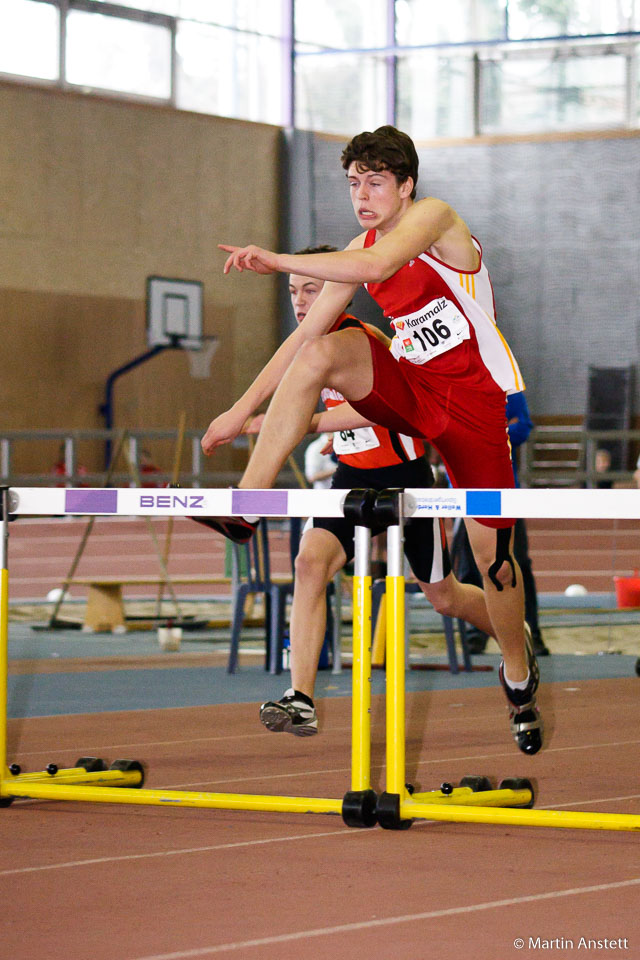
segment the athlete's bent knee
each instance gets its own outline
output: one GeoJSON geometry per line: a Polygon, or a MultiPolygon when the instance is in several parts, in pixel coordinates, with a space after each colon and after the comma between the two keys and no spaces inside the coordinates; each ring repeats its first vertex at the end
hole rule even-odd
{"type": "Polygon", "coordinates": [[[305,369],[310,377],[324,379],[331,372],[334,362],[334,353],[329,344],[327,336],[318,336],[305,341],[298,351],[295,360],[297,370],[305,369]]]}
{"type": "Polygon", "coordinates": [[[298,554],[295,560],[295,578],[306,585],[317,584],[319,590],[324,590],[330,578],[330,573],[328,563],[323,557],[319,557],[315,552],[302,550],[298,554]]]}

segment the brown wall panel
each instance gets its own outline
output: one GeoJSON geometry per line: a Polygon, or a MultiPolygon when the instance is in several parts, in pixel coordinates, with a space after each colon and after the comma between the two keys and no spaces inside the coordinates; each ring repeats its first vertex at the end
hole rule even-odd
{"type": "MultiPolygon", "coordinates": [[[[0,358],[0,430],[103,426],[98,410],[108,373],[146,350],[145,277],[153,275],[202,280],[205,288],[204,333],[220,336],[209,381],[192,379],[186,355],[169,350],[123,376],[116,385],[115,424],[134,428],[176,427],[181,409],[187,412],[187,427],[202,428],[239,396],[272,353],[278,340],[277,288],[275,279],[243,275],[223,277],[224,254],[217,249],[218,242],[242,243],[250,240],[275,248],[278,244],[279,128],[6,83],[0,85],[0,322],[4,334],[0,358]]],[[[228,469],[239,454],[224,450],[215,457],[220,470],[228,469]]]]}

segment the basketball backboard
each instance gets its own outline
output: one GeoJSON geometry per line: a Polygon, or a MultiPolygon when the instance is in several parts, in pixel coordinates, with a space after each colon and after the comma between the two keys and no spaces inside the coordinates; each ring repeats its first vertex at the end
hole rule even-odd
{"type": "Polygon", "coordinates": [[[199,350],[202,346],[203,308],[203,282],[152,276],[147,278],[147,335],[149,347],[174,345],[189,350],[199,350]]]}

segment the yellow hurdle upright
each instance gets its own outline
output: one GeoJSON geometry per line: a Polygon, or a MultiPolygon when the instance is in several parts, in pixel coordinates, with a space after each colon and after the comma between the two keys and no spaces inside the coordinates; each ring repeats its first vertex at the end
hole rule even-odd
{"type": "Polygon", "coordinates": [[[355,529],[356,548],[354,560],[353,595],[353,649],[352,672],[352,742],[351,765],[351,791],[369,790],[371,786],[371,766],[370,762],[371,748],[371,611],[372,581],[370,570],[371,530],[358,525],[355,529]]]}
{"type": "MultiPolygon", "coordinates": [[[[388,575],[386,583],[387,603],[387,713],[386,736],[387,779],[385,792],[379,796],[377,810],[378,822],[384,829],[407,829],[414,819],[546,827],[625,831],[640,831],[640,815],[530,809],[534,803],[533,788],[529,780],[517,778],[503,781],[497,790],[488,790],[483,786],[466,789],[444,784],[441,790],[413,796],[405,783],[406,741],[405,730],[405,621],[402,547],[403,537],[404,495],[402,491],[385,491],[386,497],[382,496],[384,513],[391,520],[387,527],[387,559],[388,575]]],[[[470,780],[486,780],[486,778],[464,778],[470,780]]]]}

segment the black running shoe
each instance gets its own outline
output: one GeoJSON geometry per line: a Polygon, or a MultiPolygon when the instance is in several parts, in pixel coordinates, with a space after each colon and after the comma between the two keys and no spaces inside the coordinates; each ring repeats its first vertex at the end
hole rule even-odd
{"type": "Polygon", "coordinates": [[[220,533],[228,539],[235,543],[242,544],[248,543],[258,527],[258,522],[253,523],[248,521],[241,517],[199,517],[191,516],[190,519],[215,531],[220,533]]]}
{"type": "Polygon", "coordinates": [[[523,690],[512,689],[507,683],[504,674],[504,662],[502,661],[499,668],[499,678],[509,703],[509,715],[511,732],[517,745],[523,753],[531,755],[535,754],[541,749],[543,741],[543,724],[536,703],[535,695],[539,685],[539,667],[532,648],[531,635],[527,626],[525,631],[529,673],[530,677],[527,687],[523,690]]]}
{"type": "Polygon", "coordinates": [[[260,711],[260,720],[266,728],[273,732],[288,732],[300,737],[312,736],[318,733],[318,723],[316,711],[311,699],[291,688],[284,693],[279,701],[268,701],[262,704],[260,711]]]}

